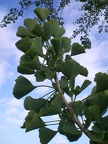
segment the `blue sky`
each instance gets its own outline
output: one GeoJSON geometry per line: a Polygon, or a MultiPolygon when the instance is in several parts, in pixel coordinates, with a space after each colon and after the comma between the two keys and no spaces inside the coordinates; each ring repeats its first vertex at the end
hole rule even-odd
{"type": "MultiPolygon", "coordinates": [[[[0,28],[0,35],[1,33],[0,42],[0,143],[3,144],[40,144],[37,131],[32,131],[28,133],[25,133],[23,129],[20,128],[22,125],[25,117],[27,113],[28,112],[24,110],[23,105],[23,99],[19,100],[16,100],[12,94],[13,88],[15,82],[14,81],[19,74],[17,72],[17,66],[19,62],[20,57],[22,53],[16,49],[15,44],[18,40],[19,38],[16,37],[16,33],[18,26],[23,24],[23,21],[25,17],[31,17],[32,13],[32,7],[24,16],[24,18],[19,18],[19,20],[15,23],[17,24],[12,24],[5,28],[0,28]]],[[[107,72],[108,68],[108,41],[107,36],[108,35],[103,32],[102,34],[98,34],[96,26],[91,30],[90,34],[90,38],[92,42],[92,49],[88,50],[86,54],[75,57],[75,59],[81,63],[83,65],[87,67],[90,72],[91,73],[87,76],[89,80],[93,81],[94,79],[95,74],[100,71],[103,72],[107,72]]],[[[70,36],[72,35],[72,31],[76,28],[76,26],[72,24],[73,20],[77,17],[79,16],[79,14],[77,10],[76,5],[71,4],[69,7],[65,8],[64,13],[63,11],[63,16],[65,20],[66,36],[70,36]]],[[[0,20],[2,20],[3,16],[8,13],[10,8],[13,7],[17,7],[18,2],[19,0],[13,1],[15,0],[2,0],[4,1],[0,1],[0,20]]],[[[60,135],[58,135],[49,143],[52,144],[69,144],[69,143],[66,138],[60,135]]],[[[84,135],[78,142],[74,142],[73,144],[77,144],[84,143],[89,144],[88,140],[84,135]]],[[[77,99],[79,99],[88,95],[90,91],[86,91],[77,99]]],[[[82,76],[78,78],[77,83],[81,83],[83,80],[82,76]]],[[[71,42],[80,42],[78,37],[71,42]]],[[[39,94],[41,90],[39,88],[35,93],[35,94],[39,95],[39,94]]],[[[47,91],[47,89],[42,89],[43,92],[47,91]]],[[[30,76],[29,79],[30,79],[34,82],[32,78],[30,76]]],[[[52,117],[52,119],[56,119],[56,117],[52,117]]],[[[92,88],[92,84],[89,88],[90,89],[92,88]]]]}

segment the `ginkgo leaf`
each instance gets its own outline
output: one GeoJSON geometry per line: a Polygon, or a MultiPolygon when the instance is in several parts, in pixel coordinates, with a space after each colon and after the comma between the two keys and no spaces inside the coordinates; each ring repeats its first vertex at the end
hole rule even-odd
{"type": "Polygon", "coordinates": [[[59,67],[60,70],[69,80],[72,76],[76,76],[75,77],[79,74],[86,76],[88,75],[88,73],[87,69],[82,66],[74,60],[72,59],[68,59],[64,62],[62,62],[62,63],[59,67]]]}
{"type": "Polygon", "coordinates": [[[33,86],[31,82],[26,78],[22,76],[19,76],[16,80],[15,79],[16,83],[14,87],[13,92],[14,96],[18,99],[22,98],[24,96],[29,93],[37,87],[35,86],[33,86]]]}
{"type": "Polygon", "coordinates": [[[99,74],[98,72],[95,76],[96,88],[96,92],[100,92],[103,91],[108,90],[108,74],[99,72],[99,74]]]}
{"type": "Polygon", "coordinates": [[[56,94],[54,99],[51,103],[49,107],[42,107],[39,114],[41,116],[45,116],[48,115],[46,116],[51,115],[59,114],[61,112],[62,102],[62,98],[61,94],[56,94]]]}
{"type": "Polygon", "coordinates": [[[79,43],[73,43],[71,52],[71,56],[78,55],[84,53],[85,53],[85,47],[80,45],[79,43]]]}
{"type": "Polygon", "coordinates": [[[39,37],[35,39],[32,43],[31,48],[25,53],[27,54],[35,57],[36,56],[38,55],[44,57],[42,46],[44,46],[42,44],[41,37],[39,37]]]}
{"type": "Polygon", "coordinates": [[[30,32],[32,31],[36,24],[38,24],[37,20],[35,19],[28,18],[24,20],[24,24],[30,32]]]}
{"type": "Polygon", "coordinates": [[[42,22],[44,22],[46,18],[47,18],[50,13],[50,11],[46,8],[42,9],[40,6],[38,9],[37,7],[34,11],[35,13],[42,22]]]}
{"type": "Polygon", "coordinates": [[[48,144],[51,139],[57,134],[57,131],[52,130],[48,128],[44,127],[45,128],[40,128],[39,131],[39,136],[41,144],[48,144]]]}
{"type": "Polygon", "coordinates": [[[26,37],[35,38],[36,36],[29,31],[29,30],[22,26],[19,26],[18,30],[16,34],[18,36],[24,38],[22,37],[26,37]]]}
{"type": "Polygon", "coordinates": [[[25,123],[24,123],[26,130],[26,132],[28,132],[32,130],[40,128],[45,126],[45,124],[43,120],[39,117],[39,115],[32,110],[28,113],[28,114],[26,118],[25,119],[25,123]]]}

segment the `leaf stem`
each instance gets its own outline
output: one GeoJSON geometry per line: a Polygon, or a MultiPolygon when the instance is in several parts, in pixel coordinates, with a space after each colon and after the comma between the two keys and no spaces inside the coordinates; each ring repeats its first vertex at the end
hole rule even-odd
{"type": "Polygon", "coordinates": [[[34,86],[37,88],[40,87],[46,87],[54,89],[52,86],[43,85],[34,86]]]}

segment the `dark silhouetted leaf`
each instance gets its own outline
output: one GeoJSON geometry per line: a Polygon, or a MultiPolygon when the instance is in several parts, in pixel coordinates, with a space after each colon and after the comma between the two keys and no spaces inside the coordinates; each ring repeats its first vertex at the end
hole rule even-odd
{"type": "Polygon", "coordinates": [[[99,72],[99,74],[98,72],[95,76],[96,88],[96,92],[100,92],[103,91],[108,90],[108,74],[99,72]]]}
{"type": "Polygon", "coordinates": [[[28,113],[28,114],[26,118],[25,119],[25,124],[26,132],[28,132],[32,130],[40,128],[45,126],[45,124],[41,118],[40,119],[39,115],[32,110],[28,113]]]}
{"type": "Polygon", "coordinates": [[[43,99],[44,98],[35,99],[29,96],[30,97],[26,97],[24,101],[24,106],[26,110],[32,110],[36,112],[37,113],[39,113],[41,108],[46,106],[47,100],[43,99]]]}
{"type": "Polygon", "coordinates": [[[41,144],[48,144],[51,139],[52,141],[52,139],[57,133],[57,131],[54,131],[48,128],[44,127],[45,128],[40,128],[39,131],[39,136],[41,144]]]}
{"type": "Polygon", "coordinates": [[[39,114],[41,116],[45,116],[48,115],[46,116],[51,115],[59,114],[61,112],[62,102],[62,98],[61,94],[57,94],[53,96],[55,96],[55,97],[53,101],[51,103],[49,107],[42,107],[39,114]]]}
{"type": "Polygon", "coordinates": [[[75,77],[79,74],[86,76],[87,76],[88,72],[87,69],[82,66],[74,60],[72,59],[67,59],[66,61],[62,63],[59,67],[60,71],[69,79],[73,76],[75,76],[75,77]]]}
{"type": "Polygon", "coordinates": [[[84,53],[85,53],[85,49],[83,45],[82,47],[79,43],[73,43],[71,52],[71,56],[78,55],[84,53]]]}
{"type": "Polygon", "coordinates": [[[18,99],[22,98],[24,96],[29,93],[37,87],[35,86],[33,86],[31,82],[29,80],[22,76],[20,76],[16,79],[16,83],[14,87],[13,92],[14,96],[18,99]]]}

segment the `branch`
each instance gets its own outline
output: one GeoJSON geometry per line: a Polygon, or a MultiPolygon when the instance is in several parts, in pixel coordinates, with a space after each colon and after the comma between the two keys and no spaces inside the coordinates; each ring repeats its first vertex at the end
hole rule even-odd
{"type": "MultiPolygon", "coordinates": [[[[59,85],[59,83],[58,78],[56,73],[55,80],[56,84],[58,91],[58,92],[62,94],[62,98],[65,104],[69,111],[73,116],[74,120],[73,118],[74,121],[77,125],[84,133],[90,140],[90,138],[88,130],[84,130],[84,127],[79,120],[74,112],[73,108],[70,107],[66,99],[63,94],[59,85]]],[[[93,142],[93,144],[97,144],[95,143],[93,142]]]]}

